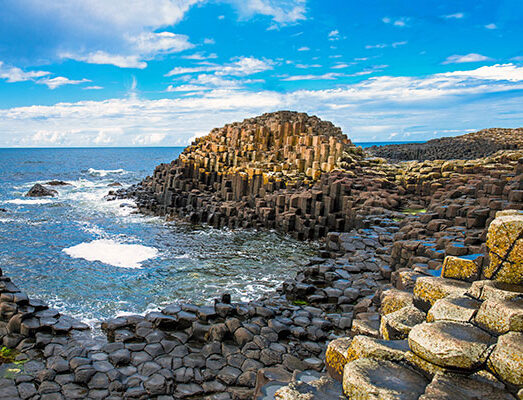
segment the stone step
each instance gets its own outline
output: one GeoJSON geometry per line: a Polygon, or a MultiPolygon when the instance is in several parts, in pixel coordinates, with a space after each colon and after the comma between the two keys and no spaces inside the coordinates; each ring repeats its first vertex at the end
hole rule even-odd
{"type": "Polygon", "coordinates": [[[416,326],[411,330],[408,339],[410,349],[418,356],[427,361],[438,366],[446,368],[454,368],[464,370],[473,370],[482,366],[485,362],[489,353],[489,347],[494,341],[492,336],[479,328],[471,324],[446,321],[438,321],[431,323],[423,323],[416,326]]]}
{"type": "Polygon", "coordinates": [[[472,284],[465,282],[448,278],[434,277],[422,277],[417,279],[414,288],[414,305],[427,312],[435,302],[440,299],[451,295],[460,296],[466,293],[472,284]]]}
{"type": "Polygon", "coordinates": [[[427,321],[432,322],[441,320],[459,322],[471,322],[481,305],[481,302],[467,296],[449,296],[442,299],[437,300],[427,313],[427,321]]]}
{"type": "Polygon", "coordinates": [[[430,384],[426,388],[425,392],[418,400],[452,400],[456,399],[465,400],[516,400],[513,396],[505,390],[504,385],[494,379],[488,379],[478,373],[471,376],[466,376],[450,373],[437,373],[430,384]]]}
{"type": "Polygon", "coordinates": [[[497,300],[487,300],[483,302],[475,318],[476,323],[487,330],[496,334],[503,334],[512,331],[523,332],[523,298],[514,298],[514,299],[495,301],[497,300]]]}
{"type": "Polygon", "coordinates": [[[426,378],[409,367],[390,361],[380,360],[380,361],[367,358],[361,358],[347,364],[344,369],[343,388],[344,394],[350,399],[384,400],[389,399],[416,400],[424,393],[426,385],[429,383],[426,378]]]}
{"type": "Polygon", "coordinates": [[[426,316],[427,315],[412,305],[410,305],[392,313],[382,316],[380,326],[380,333],[383,338],[387,340],[399,340],[406,339],[411,329],[416,325],[425,321],[426,316]]]}
{"type": "Polygon", "coordinates": [[[519,387],[523,387],[523,333],[515,332],[510,332],[501,336],[500,336],[494,350],[488,360],[488,367],[495,375],[500,377],[504,381],[519,387]]]}

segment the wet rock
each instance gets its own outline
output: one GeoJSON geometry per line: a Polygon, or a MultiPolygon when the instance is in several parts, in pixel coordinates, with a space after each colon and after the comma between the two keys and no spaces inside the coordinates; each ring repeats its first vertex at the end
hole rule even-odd
{"type": "Polygon", "coordinates": [[[493,340],[491,336],[484,331],[471,324],[442,321],[438,321],[431,323],[423,323],[416,326],[412,329],[408,337],[409,347],[416,354],[425,360],[442,367],[453,368],[457,368],[465,370],[472,370],[477,368],[484,364],[488,355],[488,350],[493,340]]]}
{"type": "Polygon", "coordinates": [[[424,391],[428,382],[425,377],[407,367],[395,363],[390,361],[380,361],[364,358],[350,362],[345,366],[343,380],[343,389],[344,393],[348,398],[373,400],[392,399],[417,400],[424,391]]]}
{"type": "Polygon", "coordinates": [[[69,183],[59,180],[53,180],[45,183],[47,184],[45,185],[54,186],[65,186],[70,185],[69,183]]]}
{"type": "Polygon", "coordinates": [[[40,184],[36,184],[26,193],[25,197],[53,197],[59,194],[57,191],[52,189],[49,189],[40,184]]]}

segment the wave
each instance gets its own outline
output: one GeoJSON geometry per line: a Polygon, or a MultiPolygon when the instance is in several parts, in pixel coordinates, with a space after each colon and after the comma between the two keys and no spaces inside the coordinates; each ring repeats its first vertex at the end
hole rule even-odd
{"type": "Polygon", "coordinates": [[[128,171],[121,169],[110,170],[96,169],[90,168],[86,171],[91,175],[94,175],[102,177],[104,177],[110,174],[121,174],[128,173],[128,171]]]}
{"type": "Polygon", "coordinates": [[[47,199],[14,199],[10,200],[7,200],[3,202],[6,203],[20,205],[29,205],[42,204],[46,204],[53,203],[53,200],[47,199]]]}
{"type": "Polygon", "coordinates": [[[141,268],[141,263],[149,259],[157,257],[158,249],[137,244],[122,244],[110,239],[100,239],[89,242],[84,242],[80,244],[61,250],[73,258],[80,258],[89,261],[98,261],[110,265],[123,268],[141,268]]]}

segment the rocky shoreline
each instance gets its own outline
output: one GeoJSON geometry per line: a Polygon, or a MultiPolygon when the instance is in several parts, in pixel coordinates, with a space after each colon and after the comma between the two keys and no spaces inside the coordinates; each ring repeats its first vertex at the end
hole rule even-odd
{"type": "Polygon", "coordinates": [[[274,292],[255,301],[235,303],[226,293],[209,305],[172,304],[160,312],[118,318],[103,322],[104,337],[93,336],[88,327],[24,295],[8,277],[0,276],[0,335],[6,348],[15,349],[12,364],[1,365],[5,377],[0,380],[0,399],[283,399],[443,399],[523,399],[523,337],[523,213],[523,150],[503,150],[487,157],[467,160],[390,163],[383,159],[368,157],[332,124],[301,113],[278,112],[218,128],[186,149],[177,161],[159,166],[153,175],[134,187],[110,192],[108,199],[133,197],[140,211],[217,227],[274,229],[301,239],[321,239],[325,244],[317,257],[274,292]]]}

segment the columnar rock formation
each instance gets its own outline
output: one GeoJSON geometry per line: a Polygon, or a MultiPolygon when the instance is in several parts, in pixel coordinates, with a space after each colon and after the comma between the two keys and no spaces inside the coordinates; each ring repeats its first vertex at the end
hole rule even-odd
{"type": "Polygon", "coordinates": [[[14,283],[0,273],[0,339],[14,353],[16,362],[0,367],[8,376],[0,379],[0,399],[213,399],[332,399],[344,394],[352,399],[506,399],[523,398],[522,358],[523,222],[523,150],[502,151],[482,159],[389,164],[384,159],[368,158],[331,124],[301,113],[279,112],[225,126],[198,140],[175,161],[158,167],[153,176],[138,185],[109,194],[109,199],[124,195],[134,197],[142,211],[214,226],[273,228],[303,239],[322,238],[325,244],[319,254],[276,291],[251,302],[234,302],[227,293],[203,307],[183,303],[169,305],[159,312],[115,318],[102,323],[103,336],[92,336],[86,326],[24,295],[14,283]]]}
{"type": "Polygon", "coordinates": [[[499,211],[489,228],[487,243],[490,262],[483,266],[470,258],[446,257],[438,277],[419,273],[407,277],[413,284],[409,287],[396,280],[395,286],[382,292],[380,297],[381,307],[379,330],[368,336],[359,335],[334,340],[329,345],[326,356],[327,368],[333,377],[343,382],[343,390],[349,399],[380,399],[391,398],[414,399],[515,399],[508,392],[517,393],[523,385],[523,211],[499,211]],[[392,374],[401,379],[399,383],[386,378],[392,374]]]}
{"type": "Polygon", "coordinates": [[[369,149],[371,153],[377,156],[395,160],[421,160],[475,159],[489,156],[500,150],[523,149],[523,128],[509,129],[491,128],[456,137],[448,137],[430,140],[425,143],[413,143],[378,146],[374,146],[369,149]]]}

